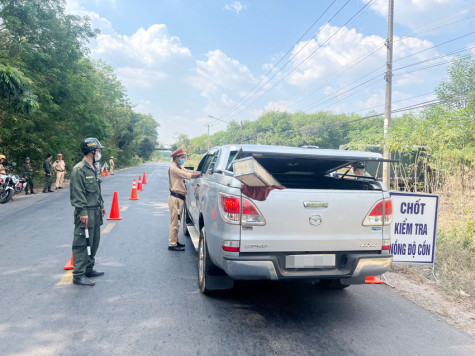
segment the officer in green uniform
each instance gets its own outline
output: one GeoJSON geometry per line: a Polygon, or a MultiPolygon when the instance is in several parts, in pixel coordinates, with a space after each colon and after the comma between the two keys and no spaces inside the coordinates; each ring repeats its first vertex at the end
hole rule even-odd
{"type": "Polygon", "coordinates": [[[104,272],[99,272],[93,269],[95,261],[95,256],[99,246],[100,240],[100,227],[103,223],[103,216],[105,215],[104,202],[101,193],[101,188],[100,181],[93,164],[101,159],[101,149],[104,148],[96,138],[87,138],[81,144],[81,149],[84,155],[84,159],[79,163],[75,165],[71,173],[70,180],[70,197],[71,205],[75,207],[74,216],[74,237],[72,246],[74,267],[73,278],[73,284],[92,286],[96,283],[89,278],[96,277],[104,275],[104,272]],[[91,251],[91,256],[88,255],[87,246],[87,241],[85,235],[85,224],[88,228],[91,251]]]}
{"type": "Polygon", "coordinates": [[[48,152],[46,159],[43,164],[43,168],[45,173],[45,184],[43,189],[43,193],[52,192],[54,192],[51,188],[52,181],[53,171],[51,163],[52,154],[48,152]]]}
{"type": "Polygon", "coordinates": [[[29,157],[26,157],[22,168],[23,170],[23,177],[26,179],[27,183],[26,187],[25,192],[26,195],[31,194],[35,194],[34,191],[33,179],[32,174],[33,170],[31,166],[30,159],[29,157]],[[30,193],[28,193],[28,190],[30,190],[30,193]]]}

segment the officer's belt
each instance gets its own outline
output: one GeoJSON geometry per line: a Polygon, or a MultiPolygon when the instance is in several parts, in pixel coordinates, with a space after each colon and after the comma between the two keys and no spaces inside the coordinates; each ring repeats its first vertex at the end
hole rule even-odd
{"type": "Polygon", "coordinates": [[[176,193],[170,190],[170,195],[174,197],[178,198],[184,201],[186,200],[186,196],[178,193],[176,193]]]}
{"type": "Polygon", "coordinates": [[[100,205],[96,205],[98,206],[86,206],[86,209],[92,210],[95,209],[100,209],[100,205]]]}

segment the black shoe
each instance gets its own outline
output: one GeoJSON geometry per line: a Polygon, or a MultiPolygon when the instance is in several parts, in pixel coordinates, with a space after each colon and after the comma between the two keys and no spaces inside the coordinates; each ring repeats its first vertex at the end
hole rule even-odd
{"type": "Polygon", "coordinates": [[[185,248],[185,244],[182,244],[179,242],[178,241],[176,246],[185,248]]]}
{"type": "Polygon", "coordinates": [[[26,192],[25,195],[29,195],[31,193],[26,192]]]}
{"type": "Polygon", "coordinates": [[[93,269],[93,270],[90,271],[85,273],[85,276],[89,278],[97,277],[105,275],[104,274],[104,272],[99,272],[93,269]]]}
{"type": "Polygon", "coordinates": [[[32,191],[30,194],[36,194],[36,193],[32,191]]]}
{"type": "Polygon", "coordinates": [[[77,285],[94,286],[95,284],[95,282],[89,279],[84,276],[79,276],[81,277],[74,277],[73,279],[73,283],[77,285]]]}
{"type": "Polygon", "coordinates": [[[41,192],[46,193],[49,191],[44,190],[41,192]]]}
{"type": "Polygon", "coordinates": [[[181,247],[177,245],[178,246],[168,246],[168,250],[175,251],[184,251],[185,249],[184,245],[183,247],[182,245],[181,247]]]}
{"type": "Polygon", "coordinates": [[[63,189],[63,187],[58,187],[58,189],[63,189]]]}
{"type": "Polygon", "coordinates": [[[52,190],[48,190],[48,192],[55,192],[52,190]]]}

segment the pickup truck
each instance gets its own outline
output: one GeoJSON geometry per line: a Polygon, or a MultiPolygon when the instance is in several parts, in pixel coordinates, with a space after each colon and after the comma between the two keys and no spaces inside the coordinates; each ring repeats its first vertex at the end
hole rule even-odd
{"type": "Polygon", "coordinates": [[[326,287],[337,289],[344,288],[352,284],[363,284],[367,276],[381,275],[391,267],[392,257],[389,253],[392,203],[388,190],[383,184],[372,177],[348,176],[347,172],[336,173],[356,162],[381,162],[384,158],[378,153],[353,151],[257,145],[229,145],[213,148],[204,156],[196,169],[204,173],[198,178],[185,181],[187,190],[183,220],[183,233],[190,237],[198,254],[198,285],[201,292],[206,293],[219,289],[228,289],[233,287],[234,280],[267,280],[306,279],[317,280],[326,287]],[[264,201],[256,200],[243,194],[241,190],[243,184],[234,176],[233,161],[251,156],[286,189],[273,189],[264,201]]]}

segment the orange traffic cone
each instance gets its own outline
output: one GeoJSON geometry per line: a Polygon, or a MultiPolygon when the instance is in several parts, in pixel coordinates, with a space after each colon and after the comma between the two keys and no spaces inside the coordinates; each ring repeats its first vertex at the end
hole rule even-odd
{"type": "Polygon", "coordinates": [[[374,276],[365,276],[365,284],[383,284],[383,281],[378,278],[377,278],[374,276]]]}
{"type": "Polygon", "coordinates": [[[119,216],[119,212],[118,197],[117,192],[114,192],[114,193],[111,210],[110,215],[107,219],[108,220],[122,220],[122,217],[119,216]]]}
{"type": "Polygon", "coordinates": [[[141,178],[141,176],[139,176],[137,190],[138,190],[142,191],[143,189],[141,178]]]}
{"type": "Polygon", "coordinates": [[[106,168],[105,171],[106,169],[105,176],[109,176],[108,170],[106,166],[106,168]]]}
{"type": "Polygon", "coordinates": [[[64,267],[64,270],[74,270],[73,261],[73,253],[70,260],[71,261],[68,261],[64,267]]]}
{"type": "Polygon", "coordinates": [[[139,200],[139,199],[137,195],[137,191],[136,182],[134,178],[133,182],[131,196],[129,199],[130,200],[139,200]]]}
{"type": "Polygon", "coordinates": [[[103,177],[105,176],[104,171],[104,170],[102,167],[101,170],[100,176],[103,177]]]}
{"type": "Polygon", "coordinates": [[[146,174],[144,171],[142,184],[147,184],[146,175],[146,174]]]}

